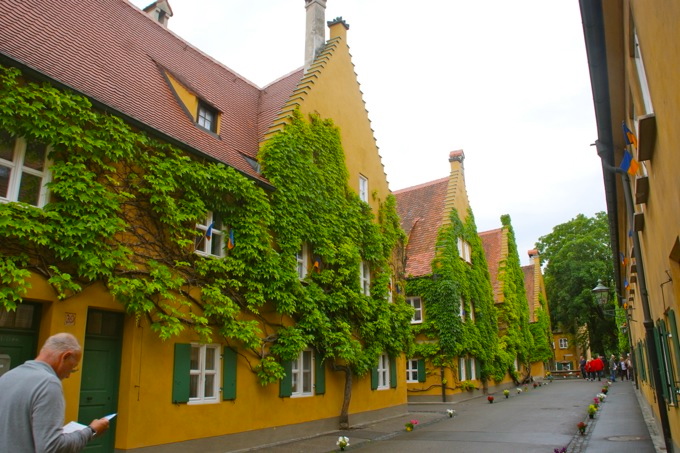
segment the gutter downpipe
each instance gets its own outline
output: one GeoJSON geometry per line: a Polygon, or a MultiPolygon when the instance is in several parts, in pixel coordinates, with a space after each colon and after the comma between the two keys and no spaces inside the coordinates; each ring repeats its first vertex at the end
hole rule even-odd
{"type": "MultiPolygon", "coordinates": [[[[645,330],[648,354],[652,370],[653,382],[666,449],[668,453],[673,453],[673,444],[666,403],[661,386],[661,373],[658,352],[654,335],[654,323],[651,316],[646,280],[638,231],[633,231],[632,237],[634,253],[637,268],[638,280],[643,311],[643,323],[645,330]]],[[[628,221],[628,226],[632,229],[634,220],[634,205],[629,175],[624,170],[607,164],[603,156],[613,152],[608,146],[596,140],[597,153],[602,159],[603,170],[620,174],[622,182],[628,221]]]]}

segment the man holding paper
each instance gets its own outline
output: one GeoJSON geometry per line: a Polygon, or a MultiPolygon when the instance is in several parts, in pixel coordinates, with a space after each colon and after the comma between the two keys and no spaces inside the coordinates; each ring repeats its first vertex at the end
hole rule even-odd
{"type": "Polygon", "coordinates": [[[27,453],[75,453],[81,451],[90,440],[106,431],[109,426],[109,420],[104,418],[93,421],[82,429],[67,433],[63,429],[65,405],[61,380],[68,378],[76,368],[82,357],[82,350],[76,338],[72,334],[60,333],[48,338],[35,360],[30,360],[6,373],[0,377],[0,452],[27,453]]]}

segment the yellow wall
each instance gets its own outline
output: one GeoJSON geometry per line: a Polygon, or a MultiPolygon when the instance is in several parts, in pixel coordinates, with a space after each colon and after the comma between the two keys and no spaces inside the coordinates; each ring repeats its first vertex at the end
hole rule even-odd
{"type": "MultiPolygon", "coordinates": [[[[621,108],[612,112],[612,123],[621,123],[624,119],[632,129],[641,115],[651,113],[643,109],[643,102],[634,59],[629,56],[630,25],[634,24],[639,39],[646,77],[651,95],[657,130],[653,158],[643,162],[637,177],[647,175],[649,182],[649,198],[646,203],[635,205],[636,212],[644,213],[644,229],[639,235],[652,321],[664,320],[670,328],[669,309],[673,309],[680,324],[680,258],[672,255],[680,251],[677,246],[680,221],[680,161],[677,156],[677,144],[680,139],[680,129],[676,126],[680,116],[680,87],[677,82],[677,75],[680,70],[680,47],[667,44],[680,42],[680,29],[676,26],[680,18],[680,3],[652,0],[648,2],[624,1],[621,13],[623,33],[618,36],[607,34],[607,41],[622,42],[623,74],[625,79],[620,88],[625,100],[621,108]]],[[[626,293],[626,301],[632,296],[634,308],[631,312],[634,322],[629,322],[634,345],[645,338],[644,319],[639,284],[631,284],[635,294],[626,293]]],[[[680,405],[666,408],[675,448],[680,448],[680,405]]],[[[640,382],[640,387],[646,399],[658,417],[659,406],[649,380],[640,382]]],[[[625,232],[629,229],[623,218],[619,226],[620,248],[631,251],[632,243],[625,232]]],[[[671,340],[670,354],[676,382],[680,377],[680,365],[671,340]]],[[[633,274],[628,265],[621,274],[630,281],[633,274]]],[[[624,147],[616,135],[615,145],[624,147]]],[[[625,208],[622,204],[620,216],[624,217],[625,208]]],[[[611,97],[617,97],[617,91],[611,97]]]]}
{"type": "MultiPolygon", "coordinates": [[[[326,365],[326,395],[280,399],[278,382],[264,387],[257,382],[256,377],[245,357],[238,355],[237,367],[236,400],[210,404],[175,404],[171,403],[174,344],[196,342],[197,338],[187,335],[165,342],[158,339],[145,322],[136,327],[132,319],[126,324],[123,356],[125,365],[120,384],[130,391],[121,391],[118,426],[117,448],[126,449],[235,433],[335,417],[339,415],[343,399],[344,373],[334,372],[326,365]],[[162,423],[148,423],[148,420],[162,420],[162,423]]],[[[402,377],[396,389],[371,391],[370,374],[361,378],[354,376],[350,414],[403,404],[405,400],[406,388],[402,377]]],[[[398,359],[397,364],[398,369],[405,369],[404,360],[398,359]]],[[[240,349],[238,354],[244,354],[254,363],[253,357],[240,349]]]]}
{"type": "MultiPolygon", "coordinates": [[[[319,113],[322,118],[331,118],[340,130],[349,176],[349,186],[358,193],[360,175],[366,176],[369,183],[369,203],[376,213],[379,202],[384,201],[389,193],[388,185],[383,165],[379,153],[354,69],[348,47],[346,30],[342,24],[336,24],[330,27],[331,40],[337,37],[338,41],[332,55],[320,69],[311,89],[301,102],[300,109],[305,116],[312,113],[319,113]],[[373,199],[373,192],[377,193],[377,199],[373,199]]],[[[310,74],[315,70],[314,66],[310,70],[310,74]]]]}

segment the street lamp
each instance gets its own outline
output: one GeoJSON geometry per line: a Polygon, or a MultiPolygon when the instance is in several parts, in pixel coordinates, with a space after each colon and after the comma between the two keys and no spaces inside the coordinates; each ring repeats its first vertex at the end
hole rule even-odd
{"type": "Polygon", "coordinates": [[[591,290],[596,300],[600,306],[604,306],[608,302],[609,294],[609,288],[603,285],[602,280],[598,278],[598,283],[596,287],[591,290]]]}

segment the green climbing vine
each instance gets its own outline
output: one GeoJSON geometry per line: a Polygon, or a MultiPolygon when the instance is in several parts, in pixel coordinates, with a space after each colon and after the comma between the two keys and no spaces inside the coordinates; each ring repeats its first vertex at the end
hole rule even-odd
{"type": "Polygon", "coordinates": [[[540,306],[535,309],[535,315],[536,321],[530,324],[530,329],[533,340],[533,348],[530,352],[530,362],[548,362],[553,358],[553,354],[551,346],[552,342],[552,330],[550,324],[550,317],[548,311],[547,302],[543,294],[539,294],[539,302],[540,306]]]}
{"type": "Polygon", "coordinates": [[[481,366],[480,374],[483,381],[492,378],[500,380],[503,374],[496,363],[498,345],[497,328],[497,318],[487,264],[481,241],[477,233],[472,211],[468,210],[466,222],[462,222],[456,210],[450,214],[450,224],[442,228],[438,235],[437,246],[438,253],[432,264],[432,275],[409,280],[407,284],[407,294],[421,296],[426,313],[423,323],[412,326],[414,335],[423,335],[430,341],[417,344],[415,354],[428,359],[436,367],[457,368],[456,359],[460,356],[469,355],[478,359],[481,366]],[[466,262],[459,257],[458,246],[458,237],[471,244],[471,264],[466,262]],[[460,316],[460,305],[461,301],[466,315],[464,320],[460,316]]]}
{"type": "Polygon", "coordinates": [[[255,357],[251,365],[264,385],[282,377],[282,363],[312,344],[325,356],[364,375],[380,353],[410,352],[410,309],[396,293],[392,304],[386,301],[391,280],[398,281],[401,271],[395,258],[403,239],[392,196],[380,201],[379,218],[347,186],[347,176],[338,131],[330,121],[313,118],[307,123],[297,113],[288,127],[267,144],[262,154],[263,171],[277,189],[270,193],[231,167],[192,156],[133,128],[119,118],[96,110],[84,96],[26,80],[17,69],[0,66],[0,129],[6,142],[17,137],[50,145],[50,201],[41,209],[22,203],[0,203],[0,305],[12,311],[28,293],[32,272],[42,276],[51,284],[60,299],[66,299],[95,283],[102,283],[131,316],[146,317],[160,338],[166,339],[190,328],[205,341],[217,336],[255,357]],[[196,226],[209,211],[221,216],[237,244],[218,259],[195,254],[196,226]],[[320,268],[301,282],[296,274],[295,254],[305,242],[320,260],[320,268]],[[370,297],[362,295],[359,286],[359,265],[362,259],[370,264],[373,275],[370,297]],[[277,316],[267,316],[273,305],[277,316]]]}
{"type": "Polygon", "coordinates": [[[515,369],[514,364],[516,359],[519,363],[530,364],[530,352],[533,348],[533,339],[529,327],[529,313],[523,273],[520,264],[514,232],[509,215],[502,215],[501,220],[503,227],[507,232],[508,253],[506,259],[499,264],[498,277],[501,283],[504,299],[503,303],[498,304],[499,340],[499,361],[504,369],[515,377],[515,369]]]}

